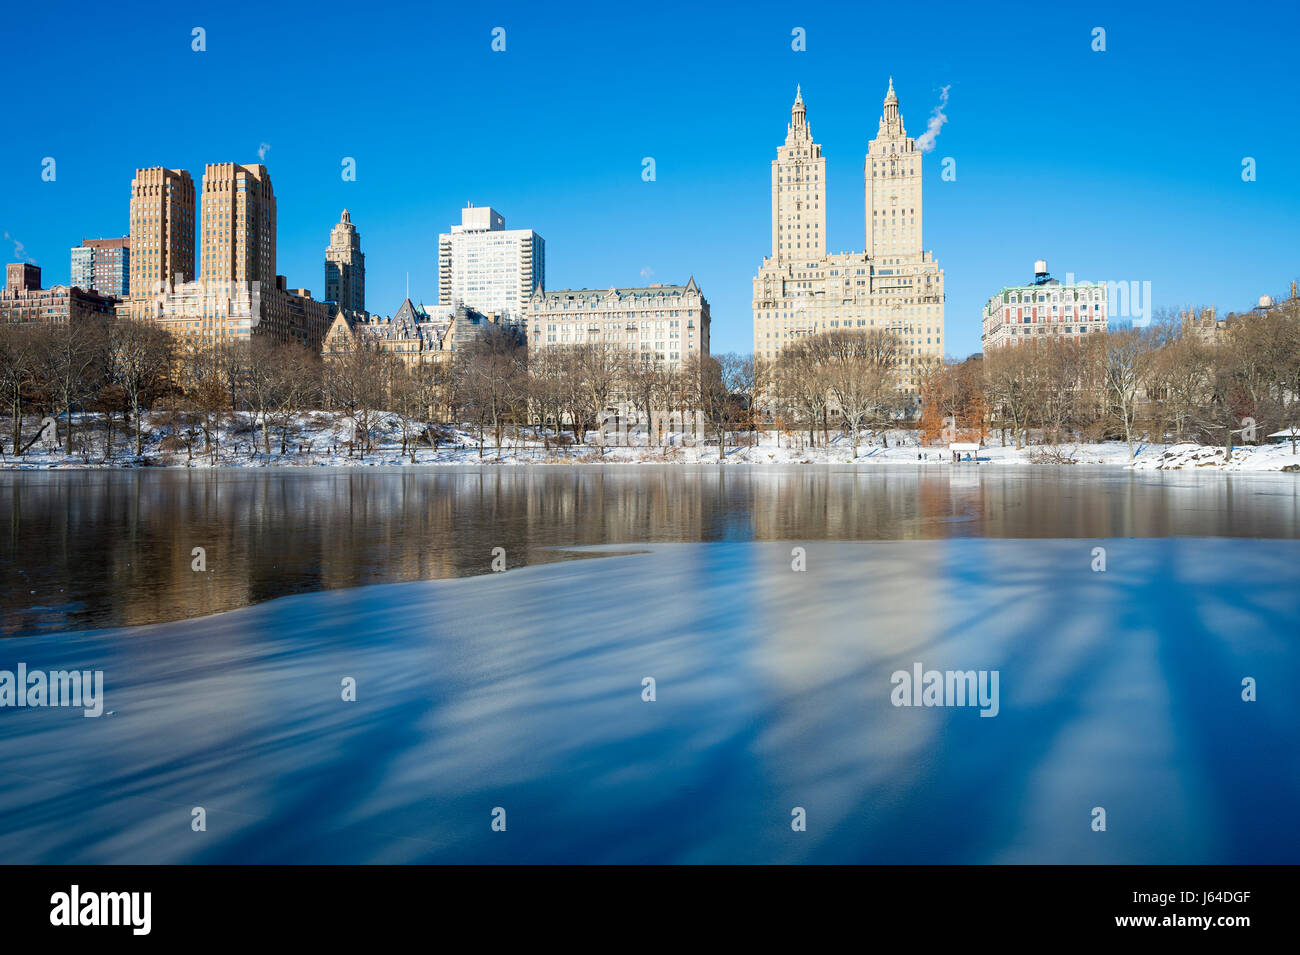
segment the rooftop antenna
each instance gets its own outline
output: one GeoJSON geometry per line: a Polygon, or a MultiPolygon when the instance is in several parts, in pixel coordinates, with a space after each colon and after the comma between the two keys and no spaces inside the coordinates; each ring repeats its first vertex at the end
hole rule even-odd
{"type": "Polygon", "coordinates": [[[409,300],[409,270],[406,273],[406,291],[405,298],[409,300]]]}

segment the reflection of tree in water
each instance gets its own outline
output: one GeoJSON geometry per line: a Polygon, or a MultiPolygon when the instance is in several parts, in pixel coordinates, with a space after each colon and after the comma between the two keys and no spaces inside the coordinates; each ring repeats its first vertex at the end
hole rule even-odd
{"type": "Polygon", "coordinates": [[[901,466],[862,471],[838,466],[751,467],[621,465],[608,467],[525,467],[446,468],[411,471],[98,471],[10,474],[0,477],[0,518],[8,530],[0,574],[3,634],[140,624],[217,612],[297,592],[487,573],[492,547],[505,547],[508,567],[574,558],[556,547],[610,543],[750,540],[897,540],[960,537],[1065,538],[1168,536],[1286,537],[1300,533],[1294,502],[1288,495],[1235,494],[1224,475],[1140,476],[1055,468],[983,469],[977,474],[929,474],[901,466]],[[191,571],[191,550],[200,545],[207,551],[207,574],[191,571]]]}

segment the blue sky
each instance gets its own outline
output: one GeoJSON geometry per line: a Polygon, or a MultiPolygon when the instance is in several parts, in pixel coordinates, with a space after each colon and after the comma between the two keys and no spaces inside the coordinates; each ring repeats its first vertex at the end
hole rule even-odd
{"type": "Polygon", "coordinates": [[[278,271],[320,296],[327,234],[345,205],[363,235],[370,310],[391,314],[401,302],[408,271],[413,299],[436,301],[436,240],[468,201],[497,208],[511,227],[532,227],[547,241],[548,288],[683,282],[693,273],[712,305],[714,351],[752,349],[751,280],[770,244],[770,162],[782,140],[796,83],[802,84],[812,130],[828,160],[828,247],[862,249],[862,161],[892,74],[909,134],[920,136],[944,86],[950,86],[947,121],[925,163],[925,243],[946,271],[948,351],[959,358],[979,349],[980,306],[998,288],[1027,279],[1034,258],[1046,257],[1054,274],[1101,281],[1150,281],[1156,308],[1192,302],[1236,310],[1300,277],[1300,144],[1297,59],[1277,44],[1300,33],[1300,7],[1292,4],[924,4],[881,13],[877,4],[362,4],[291,2],[262,5],[200,4],[20,5],[4,17],[10,115],[2,131],[0,229],[45,271],[46,285],[68,280],[70,247],[84,238],[125,234],[132,171],[151,164],[187,168],[198,183],[205,161],[257,162],[262,144],[279,205],[278,271]],[[206,29],[207,52],[191,51],[191,29],[206,29]],[[956,159],[956,181],[940,181],[942,157],[956,159]],[[356,182],[340,178],[342,157],[356,158],[356,182]],[[491,51],[492,29],[506,28],[506,52],[491,51]],[[1242,158],[1255,158],[1257,181],[1242,182],[1242,158]],[[1106,52],[1091,50],[1093,27],[1106,29],[1106,52]],[[807,51],[791,50],[793,28],[806,29],[807,51]],[[640,178],[645,156],[656,158],[656,182],[640,178]],[[55,182],[40,180],[46,156],[58,162],[55,182]]]}

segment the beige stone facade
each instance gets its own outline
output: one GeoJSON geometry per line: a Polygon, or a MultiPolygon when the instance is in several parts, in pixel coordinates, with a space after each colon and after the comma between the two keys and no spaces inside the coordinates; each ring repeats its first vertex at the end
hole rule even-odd
{"type": "Polygon", "coordinates": [[[325,300],[357,315],[365,315],[365,265],[362,251],[360,234],[351,220],[349,211],[345,208],[342,213],[340,222],[333,227],[325,256],[325,300]]]}
{"type": "Polygon", "coordinates": [[[321,348],[332,319],[332,307],[312,298],[308,289],[289,289],[282,275],[269,288],[258,282],[233,281],[224,279],[203,280],[167,286],[143,302],[143,316],[160,324],[179,339],[212,342],[247,340],[254,335],[267,337],[281,344],[298,344],[317,350],[321,348]]]}
{"type": "Polygon", "coordinates": [[[819,144],[813,142],[801,93],[798,87],[785,143],[778,148],[778,158],[772,162],[771,177],[772,207],[772,240],[773,258],[783,261],[791,261],[824,257],[826,247],[826,207],[825,203],[826,163],[819,144]]]}
{"type": "MultiPolygon", "coordinates": [[[[1197,309],[1190,305],[1180,311],[1179,317],[1183,333],[1192,336],[1204,343],[1214,345],[1222,342],[1227,324],[1227,317],[1218,317],[1214,306],[1197,309]]],[[[1258,306],[1253,311],[1260,310],[1258,306]]]]}
{"type": "Polygon", "coordinates": [[[264,288],[274,286],[276,274],[276,203],[269,175],[264,165],[243,165],[232,163],[206,164],[203,180],[200,241],[200,278],[210,283],[230,282],[241,283],[261,282],[264,288]]]}
{"type": "Polygon", "coordinates": [[[781,350],[802,337],[842,329],[889,332],[897,341],[900,385],[914,397],[918,392],[920,370],[943,357],[945,328],[944,274],[922,243],[922,154],[904,128],[891,78],[876,137],[869,145],[864,167],[865,250],[861,252],[826,253],[826,168],[820,145],[813,141],[801,90],[797,90],[786,137],[772,165],[772,254],[765,258],[753,282],[754,355],[758,359],[777,359],[781,350]]]}
{"type": "Polygon", "coordinates": [[[182,340],[196,342],[241,341],[257,334],[283,344],[299,344],[320,350],[334,313],[326,303],[313,299],[308,289],[290,289],[286,278],[276,274],[277,208],[267,167],[259,164],[213,163],[205,165],[200,211],[198,278],[194,278],[193,186],[188,173],[178,170],[138,170],[132,198],[132,316],[157,322],[182,340]],[[137,236],[147,249],[160,243],[174,250],[169,260],[186,266],[181,250],[189,248],[188,267],[177,268],[170,276],[154,267],[154,259],[146,256],[143,265],[147,281],[137,287],[137,236]],[[155,214],[164,197],[170,196],[172,215],[155,214]],[[189,218],[184,215],[187,194],[189,218]]]}
{"type": "Polygon", "coordinates": [[[692,355],[709,355],[711,322],[709,304],[692,276],[686,285],[653,285],[633,288],[536,290],[525,308],[525,328],[529,352],[568,345],[607,344],[645,361],[658,362],[669,368],[680,368],[692,355]]]}
{"type": "Polygon", "coordinates": [[[408,365],[450,362],[469,341],[503,322],[500,314],[486,315],[463,305],[427,307],[413,304],[408,297],[391,318],[377,315],[359,316],[345,309],[338,308],[324,341],[323,354],[326,359],[337,358],[361,344],[399,357],[408,365]]]}
{"type": "Polygon", "coordinates": [[[129,289],[133,302],[131,313],[139,317],[146,309],[144,303],[164,286],[170,283],[192,281],[195,277],[195,219],[196,211],[194,182],[187,171],[155,167],[137,170],[133,180],[130,204],[130,272],[129,289]],[[134,303],[137,299],[142,303],[137,307],[134,303]]]}

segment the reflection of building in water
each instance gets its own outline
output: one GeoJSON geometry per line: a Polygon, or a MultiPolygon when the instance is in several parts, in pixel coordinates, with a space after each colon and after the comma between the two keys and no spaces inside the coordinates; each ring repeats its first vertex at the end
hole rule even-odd
{"type": "MultiPolygon", "coordinates": [[[[949,470],[892,468],[870,471],[814,466],[766,469],[661,466],[329,470],[68,472],[10,481],[0,500],[0,526],[7,526],[12,559],[0,560],[0,632],[7,634],[142,624],[224,610],[297,592],[488,572],[493,547],[505,547],[508,567],[564,559],[563,546],[678,541],[773,541],[784,556],[772,573],[798,580],[790,598],[807,604],[827,541],[881,540],[885,553],[908,554],[908,541],[949,537],[1078,538],[1165,536],[1294,537],[1299,531],[1291,499],[1231,495],[1220,480],[1174,486],[1072,476],[1069,469],[983,469],[972,478],[949,470]],[[808,573],[790,571],[790,547],[808,546],[808,573]],[[192,570],[194,547],[205,549],[206,573],[192,570]]],[[[718,574],[770,573],[751,558],[725,558],[709,565],[718,574]]],[[[651,599],[672,598],[661,581],[645,581],[651,599]]],[[[868,561],[853,572],[880,574],[880,564],[868,561]]]]}
{"type": "Polygon", "coordinates": [[[177,519],[179,514],[213,515],[214,506],[222,497],[233,502],[242,496],[235,486],[220,495],[205,481],[161,481],[145,487],[138,495],[116,482],[107,483],[104,496],[86,495],[87,501],[103,505],[95,522],[111,528],[112,518],[124,517],[133,531],[121,534],[106,533],[100,545],[105,556],[106,585],[115,596],[119,625],[133,626],[227,611],[248,605],[258,599],[250,587],[242,528],[234,521],[225,519],[205,520],[198,527],[187,527],[177,519]],[[202,547],[201,569],[194,569],[201,557],[193,552],[202,547]]]}
{"type": "Polygon", "coordinates": [[[857,540],[930,538],[946,536],[942,517],[949,513],[949,487],[944,477],[917,476],[913,471],[863,471],[817,467],[802,467],[778,471],[752,471],[752,517],[755,537],[761,540],[857,540]]]}
{"type": "Polygon", "coordinates": [[[968,492],[979,488],[981,480],[980,475],[973,470],[954,468],[948,475],[948,487],[954,491],[954,499],[960,497],[969,497],[968,492]]]}
{"type": "Polygon", "coordinates": [[[476,469],[417,472],[240,473],[208,472],[97,473],[63,476],[50,483],[26,482],[0,501],[0,517],[24,544],[24,562],[0,562],[0,603],[5,633],[143,624],[219,612],[297,592],[487,573],[493,547],[505,547],[508,567],[566,558],[552,546],[748,537],[745,510],[728,510],[719,501],[741,485],[734,476],[712,474],[699,485],[683,480],[680,468],[605,469],[594,468],[476,469]],[[195,547],[204,548],[205,570],[193,570],[195,547]]]}
{"type": "Polygon", "coordinates": [[[804,805],[800,792],[817,792],[818,814],[832,830],[867,805],[893,804],[893,797],[932,757],[943,722],[891,706],[889,674],[901,661],[928,660],[926,652],[949,627],[956,601],[946,592],[946,542],[849,541],[808,541],[800,544],[807,549],[807,571],[791,571],[791,542],[753,544],[743,587],[754,596],[745,611],[750,619],[746,675],[772,711],[790,715],[787,732],[763,731],[751,745],[765,766],[781,766],[778,782],[789,788],[773,796],[784,805],[804,805]]]}

